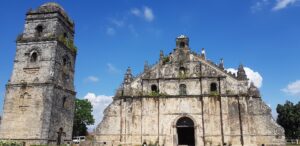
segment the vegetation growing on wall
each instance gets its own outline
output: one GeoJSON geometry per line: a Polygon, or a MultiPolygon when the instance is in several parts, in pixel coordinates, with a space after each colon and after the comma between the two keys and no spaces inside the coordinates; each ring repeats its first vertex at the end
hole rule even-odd
{"type": "Polygon", "coordinates": [[[74,40],[73,39],[69,39],[65,37],[62,35],[61,34],[58,38],[58,40],[62,42],[63,44],[76,53],[77,52],[77,48],[74,43],[74,40]]]}

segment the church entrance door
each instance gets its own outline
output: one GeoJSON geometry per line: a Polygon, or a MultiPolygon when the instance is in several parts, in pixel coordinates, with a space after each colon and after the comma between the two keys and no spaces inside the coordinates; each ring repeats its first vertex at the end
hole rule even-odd
{"type": "Polygon", "coordinates": [[[186,117],[182,117],[177,121],[176,125],[178,140],[178,145],[181,146],[195,146],[195,144],[194,123],[190,118],[186,117]]]}

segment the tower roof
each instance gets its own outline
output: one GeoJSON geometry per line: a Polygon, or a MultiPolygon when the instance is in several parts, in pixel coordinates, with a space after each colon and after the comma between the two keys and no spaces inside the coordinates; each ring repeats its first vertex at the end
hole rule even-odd
{"type": "Polygon", "coordinates": [[[178,39],[189,38],[185,35],[181,34],[181,35],[176,38],[178,39]]]}
{"type": "Polygon", "coordinates": [[[37,10],[39,12],[56,12],[58,11],[62,13],[62,14],[66,14],[66,13],[62,7],[58,4],[54,2],[50,2],[46,3],[40,6],[37,10]]]}
{"type": "Polygon", "coordinates": [[[29,10],[27,13],[27,15],[35,14],[52,13],[60,13],[73,27],[74,23],[68,16],[66,12],[63,8],[63,7],[58,4],[54,2],[49,2],[44,4],[43,4],[36,9],[34,10],[29,10]]]}

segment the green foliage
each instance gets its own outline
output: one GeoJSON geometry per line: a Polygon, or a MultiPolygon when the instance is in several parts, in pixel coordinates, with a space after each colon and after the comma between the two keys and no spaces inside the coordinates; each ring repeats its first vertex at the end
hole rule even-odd
{"type": "Polygon", "coordinates": [[[287,102],[283,105],[278,104],[276,110],[278,114],[277,121],[277,123],[281,125],[285,130],[285,136],[288,138],[297,139],[295,138],[300,138],[300,101],[299,103],[294,105],[292,102],[288,101],[285,101],[287,102]]]}
{"type": "Polygon", "coordinates": [[[153,91],[149,93],[149,96],[154,96],[152,97],[161,96],[167,96],[167,94],[165,93],[161,93],[153,91]]]}
{"type": "Polygon", "coordinates": [[[166,57],[163,57],[162,61],[163,65],[169,62],[170,60],[168,56],[164,56],[166,57]]]}
{"type": "Polygon", "coordinates": [[[21,144],[14,141],[0,141],[0,146],[23,146],[21,144]]]}
{"type": "Polygon", "coordinates": [[[179,72],[179,77],[180,79],[184,79],[188,77],[187,76],[186,73],[183,73],[179,72]]]}
{"type": "Polygon", "coordinates": [[[65,37],[62,35],[61,34],[58,38],[58,40],[62,42],[63,44],[76,53],[77,52],[77,48],[74,43],[74,40],[73,39],[69,39],[65,37]]]}
{"type": "Polygon", "coordinates": [[[95,121],[92,114],[92,108],[93,108],[91,104],[88,100],[84,99],[76,99],[75,102],[75,113],[73,127],[73,136],[86,136],[87,134],[87,125],[91,125],[94,124],[95,121]]]}
{"type": "Polygon", "coordinates": [[[213,91],[209,94],[212,96],[217,97],[219,95],[218,91],[213,91]]]}
{"type": "Polygon", "coordinates": [[[153,91],[149,93],[149,96],[160,96],[159,92],[158,92],[153,91]]]}

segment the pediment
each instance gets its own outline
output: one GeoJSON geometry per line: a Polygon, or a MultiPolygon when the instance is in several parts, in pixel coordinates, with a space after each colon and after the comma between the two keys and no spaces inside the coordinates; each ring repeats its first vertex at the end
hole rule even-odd
{"type": "Polygon", "coordinates": [[[146,70],[139,76],[136,78],[151,79],[156,79],[161,78],[168,79],[175,78],[173,79],[180,78],[189,78],[210,77],[228,77],[237,80],[237,78],[232,74],[228,72],[221,67],[208,60],[203,59],[200,55],[198,55],[195,53],[190,53],[190,52],[179,54],[181,53],[176,51],[171,54],[167,56],[166,56],[162,59],[156,64],[146,70]]]}

